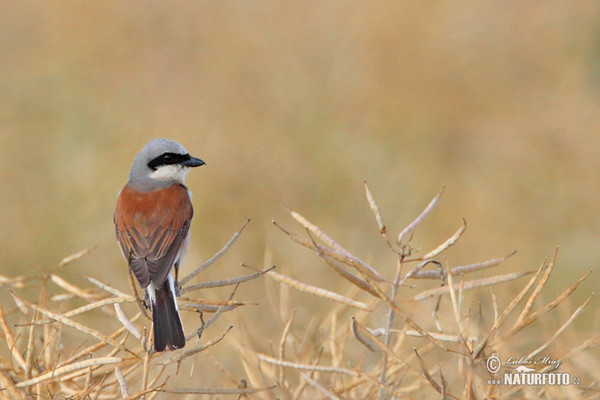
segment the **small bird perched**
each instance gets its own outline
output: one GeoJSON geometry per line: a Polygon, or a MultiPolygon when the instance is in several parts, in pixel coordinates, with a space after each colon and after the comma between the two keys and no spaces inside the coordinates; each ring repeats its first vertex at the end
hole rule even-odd
{"type": "Polygon", "coordinates": [[[128,181],[119,194],[114,217],[117,239],[122,252],[141,287],[145,289],[153,319],[154,347],[157,352],[184,348],[185,338],[176,298],[178,291],[177,275],[179,266],[185,257],[190,238],[189,230],[193,212],[191,200],[191,193],[184,184],[184,179],[190,168],[205,165],[204,161],[190,156],[183,146],[174,141],[166,139],[155,139],[147,143],[135,158],[131,167],[128,181]]]}

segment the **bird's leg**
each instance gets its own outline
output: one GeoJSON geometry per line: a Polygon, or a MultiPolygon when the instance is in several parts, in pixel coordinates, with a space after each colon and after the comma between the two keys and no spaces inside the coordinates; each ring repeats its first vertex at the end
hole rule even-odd
{"type": "Polygon", "coordinates": [[[148,309],[150,309],[150,300],[149,295],[147,290],[144,291],[144,296],[142,300],[143,303],[145,308],[148,309]]]}

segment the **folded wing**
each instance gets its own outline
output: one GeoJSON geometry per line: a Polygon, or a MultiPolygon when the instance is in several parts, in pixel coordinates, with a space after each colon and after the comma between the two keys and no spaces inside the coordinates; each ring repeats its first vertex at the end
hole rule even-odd
{"type": "Polygon", "coordinates": [[[145,287],[152,281],[156,287],[161,287],[178,256],[181,246],[188,234],[193,211],[187,188],[180,184],[175,184],[167,188],[148,192],[138,192],[126,185],[120,193],[114,217],[118,242],[124,255],[141,286],[145,287]]]}

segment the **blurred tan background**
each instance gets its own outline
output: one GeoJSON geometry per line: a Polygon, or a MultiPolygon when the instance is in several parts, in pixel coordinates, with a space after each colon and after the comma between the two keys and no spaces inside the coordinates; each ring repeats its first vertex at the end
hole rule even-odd
{"type": "MultiPolygon", "coordinates": [[[[126,181],[131,160],[147,141],[160,136],[175,139],[208,164],[187,176],[195,207],[191,249],[182,271],[198,265],[217,251],[248,217],[253,220],[231,252],[202,276],[205,281],[248,273],[238,265],[242,262],[259,267],[273,263],[283,272],[332,289],[344,290],[316,257],[294,245],[271,225],[272,218],[294,228],[279,202],[302,213],[343,244],[390,276],[394,267],[382,243],[364,195],[363,180],[367,180],[393,233],[413,219],[443,185],[447,188],[440,205],[415,236],[413,244],[426,250],[452,234],[466,217],[468,232],[446,258],[454,266],[506,255],[515,248],[519,252],[501,267],[509,271],[534,269],[560,245],[558,268],[551,284],[561,289],[580,276],[600,260],[600,6],[591,2],[567,3],[474,2],[470,4],[338,1],[275,2],[249,1],[164,2],[142,1],[3,3],[0,7],[0,196],[1,274],[23,274],[56,264],[61,258],[85,247],[99,247],[70,269],[126,287],[125,267],[113,235],[112,213],[118,191],[126,181]]],[[[263,281],[242,288],[241,298],[262,303],[239,313],[249,321],[264,310],[263,281]]],[[[583,286],[581,298],[599,284],[594,274],[583,286]]]]}

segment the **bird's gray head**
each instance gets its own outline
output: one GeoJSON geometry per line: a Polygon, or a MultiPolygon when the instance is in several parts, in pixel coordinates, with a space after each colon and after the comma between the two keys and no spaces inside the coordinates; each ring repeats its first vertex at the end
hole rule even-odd
{"type": "Polygon", "coordinates": [[[152,190],[168,186],[174,183],[184,183],[185,176],[191,167],[197,167],[205,164],[202,160],[190,156],[184,147],[180,144],[174,141],[167,139],[154,139],[147,143],[143,149],[138,153],[133,162],[129,175],[129,184],[140,190],[152,190]]]}

